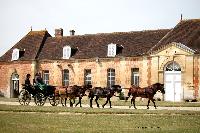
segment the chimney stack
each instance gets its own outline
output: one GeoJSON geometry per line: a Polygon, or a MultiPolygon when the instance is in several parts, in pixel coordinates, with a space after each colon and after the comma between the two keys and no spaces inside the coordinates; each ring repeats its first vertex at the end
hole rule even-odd
{"type": "Polygon", "coordinates": [[[62,37],[63,35],[63,29],[61,28],[59,29],[55,29],[55,37],[62,37]]]}
{"type": "Polygon", "coordinates": [[[181,22],[183,17],[181,13],[181,18],[180,20],[181,22]]]}
{"type": "Polygon", "coordinates": [[[70,30],[70,36],[74,36],[75,34],[75,30],[70,30]]]}

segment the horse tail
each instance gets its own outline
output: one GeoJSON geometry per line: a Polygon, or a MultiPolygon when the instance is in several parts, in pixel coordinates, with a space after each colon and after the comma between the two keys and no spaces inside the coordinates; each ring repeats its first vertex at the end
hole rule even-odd
{"type": "Polygon", "coordinates": [[[131,95],[131,88],[129,88],[128,97],[128,99],[131,95]]]}

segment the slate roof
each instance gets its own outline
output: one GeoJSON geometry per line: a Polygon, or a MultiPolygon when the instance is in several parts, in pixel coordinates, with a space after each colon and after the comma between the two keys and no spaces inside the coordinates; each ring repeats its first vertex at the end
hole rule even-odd
{"type": "Polygon", "coordinates": [[[45,41],[47,37],[50,37],[50,34],[46,31],[31,31],[25,36],[16,44],[2,56],[0,57],[0,61],[11,61],[13,49],[17,48],[18,49],[22,52],[23,52],[23,55],[18,59],[21,60],[33,60],[37,58],[45,41]]]}
{"type": "Polygon", "coordinates": [[[180,43],[190,48],[196,52],[194,53],[200,53],[200,19],[191,19],[189,20],[183,20],[181,21],[167,34],[148,52],[151,52],[156,51],[166,45],[173,42],[180,43]]]}
{"type": "Polygon", "coordinates": [[[71,46],[73,50],[76,49],[76,53],[71,57],[76,59],[80,59],[97,58],[95,57],[103,58],[107,58],[107,48],[108,44],[112,43],[116,44],[122,48],[121,52],[118,53],[116,57],[122,56],[125,57],[129,57],[145,55],[158,50],[168,44],[174,42],[181,43],[195,51],[195,53],[200,53],[200,19],[194,19],[190,20],[185,20],[181,21],[172,29],[151,30],[143,31],[123,32],[107,33],[84,35],[67,36],[59,37],[53,37],[46,31],[31,31],[1,57],[0,56],[0,61],[11,61],[12,53],[13,49],[17,48],[24,53],[18,60],[33,60],[37,59],[42,60],[57,60],[62,59],[63,55],[63,47],[67,45],[71,46]]]}
{"type": "Polygon", "coordinates": [[[62,37],[48,37],[40,54],[38,58],[39,59],[46,59],[55,60],[62,59],[63,55],[63,47],[67,45],[71,46],[72,48],[76,48],[79,50],[72,57],[72,58],[81,59],[93,58],[97,57],[102,58],[106,58],[107,56],[107,48],[108,44],[113,43],[118,45],[119,46],[123,47],[122,51],[116,56],[122,56],[127,57],[144,55],[148,51],[165,35],[170,31],[167,29],[163,29],[161,30],[137,31],[135,32],[127,32],[105,33],[100,34],[84,35],[66,36],[62,37]]]}

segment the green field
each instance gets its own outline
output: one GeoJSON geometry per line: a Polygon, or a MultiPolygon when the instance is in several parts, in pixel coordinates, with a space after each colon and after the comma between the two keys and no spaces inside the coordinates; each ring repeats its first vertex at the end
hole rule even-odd
{"type": "Polygon", "coordinates": [[[200,126],[200,111],[184,111],[154,110],[150,110],[116,109],[102,109],[94,108],[96,109],[86,108],[75,108],[43,106],[44,107],[32,106],[18,106],[4,105],[0,105],[0,133],[9,132],[17,132],[22,133],[29,132],[27,133],[38,132],[100,132],[157,132],[172,132],[189,133],[187,132],[195,133],[199,132],[200,126]]]}

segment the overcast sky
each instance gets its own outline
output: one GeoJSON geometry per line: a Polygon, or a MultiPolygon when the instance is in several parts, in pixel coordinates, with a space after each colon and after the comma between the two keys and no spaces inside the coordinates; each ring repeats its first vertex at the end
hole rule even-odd
{"type": "Polygon", "coordinates": [[[159,29],[172,28],[179,22],[181,14],[183,14],[183,19],[187,19],[200,18],[200,0],[0,0],[0,46],[1,44],[0,52],[0,56],[2,55],[20,40],[24,36],[29,32],[32,26],[33,30],[43,30],[46,28],[53,37],[54,35],[54,29],[59,28],[63,28],[65,36],[69,35],[69,30],[74,29],[78,35],[87,34],[102,33],[115,32],[125,32],[139,30],[146,30],[159,29]]]}

